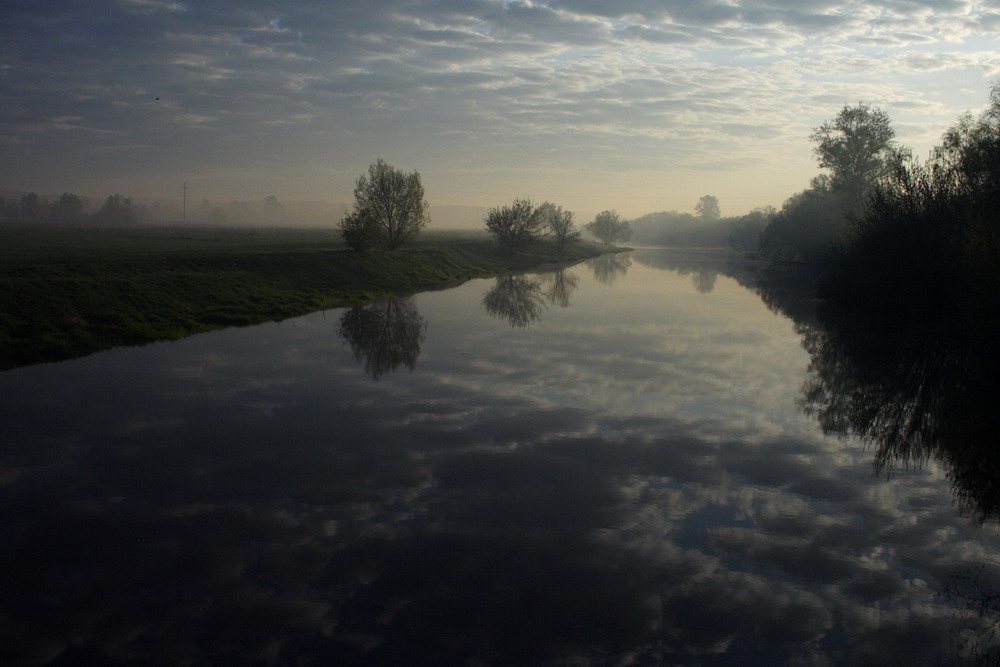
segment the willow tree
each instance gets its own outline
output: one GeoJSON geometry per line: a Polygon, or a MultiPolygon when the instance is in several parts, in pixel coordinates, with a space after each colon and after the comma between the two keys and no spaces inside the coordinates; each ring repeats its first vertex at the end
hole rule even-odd
{"type": "Polygon", "coordinates": [[[390,249],[394,249],[419,233],[429,222],[429,206],[424,197],[424,189],[418,172],[405,173],[389,164],[379,157],[376,162],[370,165],[367,172],[358,177],[354,191],[355,201],[355,215],[370,215],[377,225],[381,243],[390,249]]]}

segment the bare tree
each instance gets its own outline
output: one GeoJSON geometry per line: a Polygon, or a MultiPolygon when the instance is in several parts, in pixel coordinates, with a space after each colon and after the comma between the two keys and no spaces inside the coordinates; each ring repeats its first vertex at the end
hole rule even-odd
{"type": "Polygon", "coordinates": [[[377,221],[382,242],[390,249],[394,249],[419,233],[429,221],[428,204],[424,198],[424,191],[419,174],[416,170],[408,174],[390,165],[380,157],[356,181],[355,195],[355,216],[366,210],[377,221]]]}
{"type": "Polygon", "coordinates": [[[580,239],[580,233],[576,228],[573,218],[574,214],[570,211],[564,211],[561,207],[549,202],[545,202],[538,207],[538,213],[559,251],[562,252],[566,245],[580,239]]]}

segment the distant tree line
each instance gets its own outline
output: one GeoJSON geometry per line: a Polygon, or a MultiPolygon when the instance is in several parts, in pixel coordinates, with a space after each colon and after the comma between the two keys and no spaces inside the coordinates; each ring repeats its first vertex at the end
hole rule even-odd
{"type": "Polygon", "coordinates": [[[10,224],[19,224],[32,225],[39,224],[72,225],[90,224],[119,226],[135,224],[144,214],[143,209],[134,205],[131,199],[118,194],[108,196],[97,211],[92,211],[88,200],[74,194],[64,193],[52,201],[35,193],[29,193],[16,198],[7,199],[0,196],[0,222],[10,224]]]}
{"type": "Polygon", "coordinates": [[[741,216],[722,217],[718,198],[706,194],[694,206],[694,213],[667,211],[653,213],[631,220],[630,225],[634,232],[633,237],[637,242],[652,245],[691,247],[729,247],[744,251],[755,251],[759,248],[761,234],[778,212],[771,206],[761,207],[741,216]]]}

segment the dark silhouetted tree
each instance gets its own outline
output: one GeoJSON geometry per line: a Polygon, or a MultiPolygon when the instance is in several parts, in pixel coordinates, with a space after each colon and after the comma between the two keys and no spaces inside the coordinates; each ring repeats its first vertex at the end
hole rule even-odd
{"type": "Polygon", "coordinates": [[[357,179],[354,192],[355,200],[355,214],[366,210],[378,222],[380,241],[391,251],[418,234],[429,223],[429,205],[424,197],[424,189],[418,172],[406,173],[389,165],[381,157],[376,162],[370,165],[368,171],[357,179]]]}
{"type": "Polygon", "coordinates": [[[713,222],[717,220],[721,217],[721,212],[718,199],[710,195],[706,195],[701,197],[695,207],[695,212],[700,219],[705,222],[713,222]]]}
{"type": "Polygon", "coordinates": [[[52,221],[57,224],[78,224],[83,221],[85,213],[83,200],[79,196],[67,193],[63,193],[50,209],[50,217],[52,221]]]}
{"type": "Polygon", "coordinates": [[[94,216],[94,222],[98,224],[107,225],[133,225],[137,220],[137,214],[130,199],[118,194],[107,197],[102,207],[94,216]]]}
{"type": "Polygon", "coordinates": [[[338,225],[343,239],[354,251],[367,252],[378,245],[380,238],[380,227],[376,218],[366,209],[360,209],[348,214],[342,219],[338,225]]]}
{"type": "Polygon", "coordinates": [[[628,241],[631,237],[631,229],[628,222],[622,219],[620,215],[614,210],[606,210],[597,215],[594,220],[586,225],[586,230],[603,243],[607,245],[614,245],[620,241],[628,241]]]}
{"type": "Polygon", "coordinates": [[[540,213],[540,209],[536,209],[529,199],[517,199],[510,205],[500,206],[489,210],[484,219],[486,229],[494,238],[499,246],[510,253],[523,248],[539,240],[544,230],[545,221],[540,213]]]}
{"type": "Polygon", "coordinates": [[[829,176],[821,175],[812,180],[809,188],[794,195],[785,202],[780,212],[773,216],[760,237],[760,252],[766,256],[778,261],[816,263],[824,259],[847,228],[848,220],[845,216],[841,204],[842,198],[832,190],[829,176]]]}
{"type": "Polygon", "coordinates": [[[22,196],[19,203],[19,222],[27,224],[33,224],[41,222],[44,220],[43,202],[36,193],[30,193],[22,196]]]}
{"type": "Polygon", "coordinates": [[[285,208],[275,195],[269,195],[263,199],[261,210],[264,221],[271,224],[281,222],[285,215],[285,208]]]}
{"type": "Polygon", "coordinates": [[[762,233],[767,226],[777,213],[776,209],[772,206],[757,207],[745,215],[732,219],[728,239],[731,247],[738,250],[750,251],[759,249],[762,233]]]}
{"type": "Polygon", "coordinates": [[[834,119],[826,122],[814,130],[810,138],[816,145],[814,152],[821,167],[830,170],[832,190],[843,195],[846,213],[861,215],[866,197],[878,179],[885,175],[889,166],[901,155],[902,151],[894,140],[895,135],[888,114],[879,108],[860,103],[856,106],[844,106],[834,119]]]}

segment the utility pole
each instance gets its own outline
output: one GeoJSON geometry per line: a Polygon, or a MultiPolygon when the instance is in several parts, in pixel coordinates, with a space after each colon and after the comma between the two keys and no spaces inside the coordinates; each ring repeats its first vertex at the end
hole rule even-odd
{"type": "Polygon", "coordinates": [[[183,218],[183,224],[187,225],[186,224],[186,211],[187,189],[186,181],[182,186],[183,196],[182,212],[183,218]]]}

